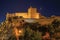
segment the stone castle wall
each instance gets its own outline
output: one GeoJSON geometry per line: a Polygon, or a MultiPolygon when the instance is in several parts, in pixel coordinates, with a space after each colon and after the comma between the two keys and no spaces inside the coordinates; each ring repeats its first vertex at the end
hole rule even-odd
{"type": "Polygon", "coordinates": [[[23,13],[19,12],[13,13],[8,13],[6,14],[6,18],[17,16],[22,16],[24,18],[32,18],[39,19],[39,13],[38,13],[36,8],[29,7],[31,8],[28,9],[28,12],[21,12],[23,13]]]}

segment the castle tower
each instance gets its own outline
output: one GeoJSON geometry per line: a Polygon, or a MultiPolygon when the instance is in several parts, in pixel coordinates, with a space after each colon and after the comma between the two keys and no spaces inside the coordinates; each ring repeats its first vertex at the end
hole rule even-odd
{"type": "Polygon", "coordinates": [[[28,10],[28,14],[30,18],[34,18],[37,12],[37,9],[35,8],[30,7],[28,10]]]}
{"type": "Polygon", "coordinates": [[[30,18],[35,18],[40,15],[37,14],[37,9],[35,8],[30,7],[28,10],[29,19],[30,18]],[[36,17],[36,15],[37,15],[37,16],[36,17]]]}

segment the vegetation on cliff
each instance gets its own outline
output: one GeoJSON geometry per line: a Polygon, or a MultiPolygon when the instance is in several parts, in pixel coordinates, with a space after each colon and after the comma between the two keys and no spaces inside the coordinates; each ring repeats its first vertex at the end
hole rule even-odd
{"type": "Polygon", "coordinates": [[[25,22],[22,18],[22,20],[14,18],[16,19],[12,20],[9,19],[9,21],[6,20],[0,24],[0,37],[3,37],[1,38],[0,39],[13,40],[17,40],[15,34],[13,32],[15,31],[13,31],[15,27],[19,30],[22,29],[24,29],[23,32],[24,30],[23,35],[19,36],[19,40],[42,40],[44,35],[46,35],[46,32],[48,32],[50,36],[51,40],[53,40],[53,38],[56,39],[60,38],[60,34],[59,36],[60,30],[60,20],[55,19],[52,23],[47,25],[42,25],[38,23],[40,22],[30,23],[25,22]]]}

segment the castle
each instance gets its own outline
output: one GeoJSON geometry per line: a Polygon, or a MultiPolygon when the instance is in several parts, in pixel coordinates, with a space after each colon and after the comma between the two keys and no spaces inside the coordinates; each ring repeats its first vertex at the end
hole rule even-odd
{"type": "Polygon", "coordinates": [[[7,13],[6,16],[6,20],[8,20],[9,19],[17,16],[19,19],[19,17],[23,17],[25,19],[30,19],[25,21],[31,22],[35,20],[29,20],[32,19],[39,19],[37,21],[41,24],[45,25],[46,24],[51,24],[54,19],[56,19],[60,20],[60,16],[52,16],[48,18],[44,16],[43,16],[39,13],[38,13],[36,8],[34,8],[30,7],[29,9],[28,7],[28,12],[24,12],[20,13],[22,12],[11,13],[7,13]]]}
{"type": "Polygon", "coordinates": [[[28,12],[21,12],[23,13],[19,12],[10,14],[11,13],[7,13],[6,18],[17,16],[20,17],[18,16],[22,16],[24,18],[30,18],[39,19],[40,13],[38,13],[36,8],[34,8],[30,7],[29,9],[28,7],[28,12]]]}

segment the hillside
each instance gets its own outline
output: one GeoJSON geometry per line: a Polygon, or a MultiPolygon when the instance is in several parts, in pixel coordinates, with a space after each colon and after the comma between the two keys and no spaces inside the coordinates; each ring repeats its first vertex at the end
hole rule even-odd
{"type": "MultiPolygon", "coordinates": [[[[58,20],[56,19],[51,22],[51,24],[45,25],[41,25],[39,20],[38,22],[37,20],[32,22],[26,22],[23,18],[19,18],[13,17],[15,18],[9,18],[9,20],[7,20],[3,21],[0,25],[0,39],[3,40],[3,39],[6,40],[41,40],[45,38],[42,38],[46,35],[46,31],[48,35],[49,33],[49,39],[53,40],[54,39],[58,40],[59,38],[60,40],[60,20],[58,20]]],[[[29,21],[30,21],[30,20],[29,19],[29,21]]]]}

